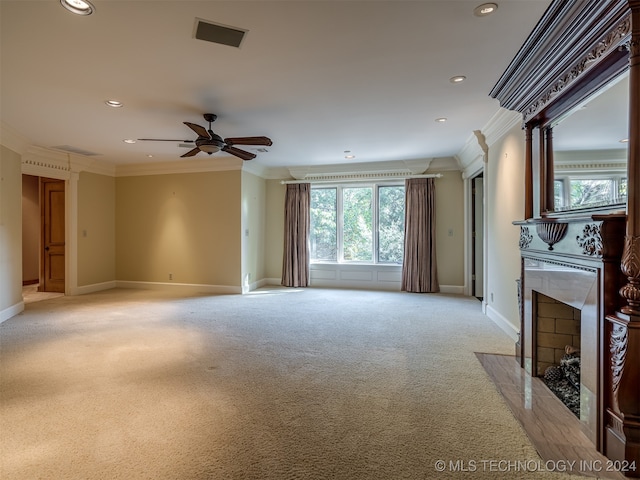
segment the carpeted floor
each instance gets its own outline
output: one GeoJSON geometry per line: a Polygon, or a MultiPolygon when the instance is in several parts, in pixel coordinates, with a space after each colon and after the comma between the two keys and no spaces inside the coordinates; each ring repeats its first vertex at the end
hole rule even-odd
{"type": "Polygon", "coordinates": [[[477,299],[450,295],[311,289],[274,289],[262,289],[247,295],[176,297],[166,293],[131,290],[112,290],[83,296],[56,298],[26,305],[26,311],[0,325],[0,479],[13,479],[363,479],[500,478],[578,478],[535,468],[538,455],[476,358],[474,352],[513,353],[513,342],[482,314],[477,299]],[[521,462],[518,468],[491,469],[488,460],[521,462]]]}

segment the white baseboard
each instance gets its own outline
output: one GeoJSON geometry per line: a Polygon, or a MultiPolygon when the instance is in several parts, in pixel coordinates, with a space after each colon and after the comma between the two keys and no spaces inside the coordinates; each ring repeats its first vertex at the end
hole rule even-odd
{"type": "Polygon", "coordinates": [[[24,311],[24,307],[25,305],[23,301],[22,301],[9,307],[1,311],[0,312],[0,323],[1,323],[24,311]]]}
{"type": "Polygon", "coordinates": [[[225,286],[219,285],[197,284],[170,283],[154,282],[125,281],[116,281],[116,288],[144,289],[149,290],[170,291],[178,293],[193,294],[201,293],[218,294],[242,294],[243,290],[241,286],[225,286]]]}
{"type": "MultiPolygon", "coordinates": [[[[347,288],[366,289],[392,291],[400,291],[400,284],[396,284],[392,286],[386,284],[384,288],[375,288],[375,286],[369,283],[360,283],[362,284],[354,283],[349,284],[342,282],[320,282],[316,280],[311,283],[310,287],[327,288],[342,288],[349,289],[347,288]]],[[[440,293],[464,295],[464,286],[450,285],[440,285],[440,293]]],[[[281,285],[281,278],[266,278],[264,280],[265,284],[260,286],[269,285],[281,285]]]]}
{"type": "Polygon", "coordinates": [[[502,315],[489,305],[487,305],[486,310],[486,315],[499,327],[515,342],[519,341],[518,340],[518,335],[519,331],[517,327],[510,322],[507,318],[502,315]]]}
{"type": "Polygon", "coordinates": [[[255,290],[259,288],[261,288],[269,284],[267,279],[261,279],[261,280],[251,283],[250,285],[246,285],[242,287],[242,292],[243,294],[248,293],[255,290]]]}
{"type": "Polygon", "coordinates": [[[440,293],[453,294],[464,295],[465,290],[465,286],[445,285],[440,285],[440,293]]]}
{"type": "Polygon", "coordinates": [[[114,281],[108,281],[110,282],[105,282],[94,284],[82,286],[78,286],[72,294],[73,295],[80,295],[87,294],[110,289],[116,288],[118,282],[114,281]]]}

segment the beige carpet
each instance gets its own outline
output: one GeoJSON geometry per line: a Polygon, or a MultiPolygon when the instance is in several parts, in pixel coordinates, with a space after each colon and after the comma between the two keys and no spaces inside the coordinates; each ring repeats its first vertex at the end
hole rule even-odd
{"type": "Polygon", "coordinates": [[[264,289],[248,295],[173,297],[167,293],[115,290],[77,297],[65,297],[28,304],[25,312],[0,325],[1,479],[294,479],[574,478],[556,473],[523,471],[490,472],[477,463],[474,472],[453,471],[452,464],[465,469],[471,460],[536,461],[539,457],[477,360],[473,352],[513,353],[513,342],[482,314],[476,299],[448,295],[308,289],[264,289]],[[447,462],[444,472],[436,471],[437,459],[447,462]]]}

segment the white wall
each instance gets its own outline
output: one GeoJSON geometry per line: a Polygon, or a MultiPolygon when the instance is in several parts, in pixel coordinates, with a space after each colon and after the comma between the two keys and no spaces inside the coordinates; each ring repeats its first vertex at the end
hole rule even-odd
{"type": "Polygon", "coordinates": [[[265,284],[265,255],[266,199],[266,180],[242,170],[241,181],[241,240],[242,244],[241,263],[242,286],[243,292],[247,292],[265,284]]]}
{"type": "Polygon", "coordinates": [[[105,288],[115,285],[116,240],[115,231],[115,177],[81,171],[78,182],[78,228],[77,241],[78,285],[82,291],[105,288]]]}
{"type": "Polygon", "coordinates": [[[1,145],[0,150],[0,323],[25,309],[22,299],[22,224],[21,193],[22,189],[21,158],[19,154],[1,145]]]}
{"type": "Polygon", "coordinates": [[[23,281],[34,282],[38,282],[40,273],[39,261],[40,259],[40,245],[41,235],[40,231],[41,221],[41,216],[39,196],[39,177],[28,175],[22,175],[22,246],[23,250],[22,255],[23,281]]]}
{"type": "Polygon", "coordinates": [[[489,156],[487,168],[485,173],[487,210],[487,267],[487,283],[485,287],[487,314],[514,337],[520,326],[516,281],[520,276],[519,228],[511,223],[515,220],[522,220],[524,216],[524,168],[525,136],[520,126],[516,125],[503,136],[489,145],[489,156]]]}

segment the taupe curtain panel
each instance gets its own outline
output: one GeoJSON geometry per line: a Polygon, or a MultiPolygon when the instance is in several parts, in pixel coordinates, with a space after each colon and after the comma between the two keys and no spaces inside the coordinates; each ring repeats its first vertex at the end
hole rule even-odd
{"type": "Polygon", "coordinates": [[[309,282],[309,243],[311,187],[309,183],[287,184],[285,200],[285,222],[282,285],[289,287],[307,287],[309,282]]]}
{"type": "Polygon", "coordinates": [[[418,293],[432,293],[440,291],[437,276],[435,242],[435,187],[433,178],[415,178],[405,180],[405,222],[404,255],[402,274],[401,290],[418,293]]]}

